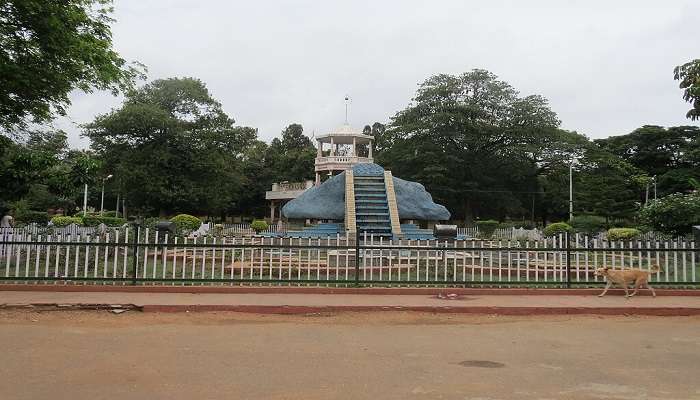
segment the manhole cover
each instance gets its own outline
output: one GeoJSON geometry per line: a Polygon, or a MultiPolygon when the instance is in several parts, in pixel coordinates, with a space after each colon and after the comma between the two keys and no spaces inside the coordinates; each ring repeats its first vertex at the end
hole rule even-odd
{"type": "Polygon", "coordinates": [[[484,360],[468,360],[459,363],[459,365],[467,367],[491,368],[501,368],[505,366],[505,364],[497,362],[484,360]]]}

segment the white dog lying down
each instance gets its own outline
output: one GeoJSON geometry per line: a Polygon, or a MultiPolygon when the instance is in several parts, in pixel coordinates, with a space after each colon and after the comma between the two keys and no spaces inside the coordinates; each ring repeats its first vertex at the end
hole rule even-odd
{"type": "Polygon", "coordinates": [[[655,291],[649,284],[649,279],[651,274],[661,271],[660,265],[654,265],[650,270],[632,269],[614,270],[609,267],[602,267],[595,270],[595,275],[605,277],[606,281],[606,286],[604,290],[598,297],[603,297],[614,283],[623,287],[625,291],[625,296],[628,298],[637,294],[638,289],[645,285],[651,292],[654,297],[656,297],[655,291]],[[634,284],[634,291],[630,294],[629,294],[627,285],[634,284]]]}

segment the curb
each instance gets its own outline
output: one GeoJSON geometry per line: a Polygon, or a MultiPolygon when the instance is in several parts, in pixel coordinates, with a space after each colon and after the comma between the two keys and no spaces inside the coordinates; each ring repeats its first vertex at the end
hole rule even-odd
{"type": "MultiPolygon", "coordinates": [[[[386,288],[382,287],[364,288],[295,287],[230,286],[145,286],[69,285],[21,285],[1,284],[0,291],[72,292],[120,292],[143,293],[240,293],[263,294],[267,293],[276,294],[333,294],[384,295],[437,295],[441,293],[452,293],[460,295],[507,295],[511,296],[522,295],[576,295],[587,296],[600,294],[602,289],[598,288],[575,289],[543,288],[402,288],[386,288]]],[[[657,296],[700,296],[700,290],[694,289],[660,289],[656,288],[657,296]]],[[[625,294],[623,289],[611,289],[608,294],[617,295],[625,294]]],[[[648,291],[643,290],[637,295],[644,296],[649,296],[648,291]]]]}
{"type": "Polygon", "coordinates": [[[140,310],[147,312],[175,313],[180,312],[210,312],[219,311],[262,314],[277,314],[292,315],[322,313],[407,311],[414,312],[469,314],[516,316],[539,315],[579,315],[670,316],[695,316],[700,315],[700,308],[678,308],[666,307],[646,308],[624,307],[593,307],[589,308],[569,307],[490,307],[408,306],[283,306],[239,305],[143,305],[140,310]]]}

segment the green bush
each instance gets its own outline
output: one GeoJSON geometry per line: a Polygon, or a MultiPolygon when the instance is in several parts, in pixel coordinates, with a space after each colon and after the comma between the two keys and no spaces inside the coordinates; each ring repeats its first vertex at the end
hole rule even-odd
{"type": "MultiPolygon", "coordinates": [[[[101,217],[89,214],[81,218],[84,226],[96,226],[102,223],[108,226],[116,227],[117,226],[122,226],[126,221],[124,218],[108,217],[105,216],[101,217]]],[[[74,218],[79,218],[78,216],[74,218]]]]}
{"type": "Polygon", "coordinates": [[[258,234],[263,231],[267,230],[269,226],[265,220],[255,220],[251,223],[250,227],[258,234]]]}
{"type": "Polygon", "coordinates": [[[536,225],[533,221],[506,221],[499,224],[497,228],[504,229],[521,228],[531,230],[529,229],[533,229],[537,226],[536,225]]]}
{"type": "Polygon", "coordinates": [[[548,237],[555,236],[567,232],[572,233],[573,229],[570,225],[564,222],[555,222],[557,223],[552,223],[546,226],[543,232],[544,235],[548,237]]]}
{"type": "Polygon", "coordinates": [[[499,222],[494,220],[485,220],[481,221],[477,221],[476,224],[478,228],[479,236],[484,238],[488,238],[492,237],[494,232],[499,226],[499,222]]]}
{"type": "Polygon", "coordinates": [[[192,231],[196,230],[200,227],[202,223],[200,219],[194,216],[186,214],[180,214],[170,219],[171,223],[172,221],[177,226],[178,230],[187,231],[192,231]]]}
{"type": "Polygon", "coordinates": [[[48,223],[50,219],[47,212],[37,211],[28,211],[17,217],[17,221],[27,223],[35,223],[44,225],[48,223]]]}
{"type": "Polygon", "coordinates": [[[141,225],[142,227],[151,229],[155,228],[156,224],[162,220],[161,218],[155,217],[149,217],[142,220],[141,225]]]}
{"type": "Polygon", "coordinates": [[[70,224],[83,225],[83,220],[79,217],[57,216],[56,216],[51,219],[51,222],[54,226],[59,227],[64,227],[70,225],[70,224]]]}
{"type": "Polygon", "coordinates": [[[700,225],[700,192],[687,194],[675,193],[653,201],[639,211],[639,219],[643,225],[647,225],[660,232],[677,235],[683,235],[691,232],[693,225],[700,225]]]}
{"type": "Polygon", "coordinates": [[[111,227],[117,227],[122,226],[126,223],[126,219],[122,218],[114,217],[106,217],[104,216],[101,218],[104,224],[111,227]]]}
{"type": "Polygon", "coordinates": [[[612,228],[607,231],[607,239],[612,241],[617,240],[630,240],[635,238],[641,234],[640,230],[633,228],[612,228]]]}
{"type": "Polygon", "coordinates": [[[591,235],[596,234],[603,231],[607,228],[607,223],[605,218],[603,217],[592,215],[582,215],[580,216],[575,216],[570,222],[570,224],[575,231],[591,235]]]}

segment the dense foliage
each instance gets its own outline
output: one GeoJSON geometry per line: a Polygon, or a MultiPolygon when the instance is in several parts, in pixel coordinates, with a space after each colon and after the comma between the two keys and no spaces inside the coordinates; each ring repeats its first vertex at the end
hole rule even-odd
{"type": "Polygon", "coordinates": [[[142,75],[144,69],[139,65],[130,66],[113,50],[110,24],[111,0],[69,0],[57,1],[35,0],[0,0],[0,128],[12,132],[29,122],[46,122],[56,114],[63,115],[69,103],[69,93],[76,88],[88,92],[94,89],[103,90],[122,91],[130,87],[134,79],[142,75]]]}
{"type": "Polygon", "coordinates": [[[592,235],[605,230],[608,224],[605,218],[599,216],[591,215],[583,215],[579,216],[575,216],[569,223],[576,232],[584,233],[590,235],[592,235]]]}
{"type": "Polygon", "coordinates": [[[700,191],[687,194],[679,193],[671,194],[662,198],[652,202],[640,212],[640,219],[642,223],[649,226],[655,230],[662,232],[679,235],[690,233],[693,226],[700,225],[700,191]]]}
{"type": "Polygon", "coordinates": [[[258,234],[263,231],[265,231],[269,227],[266,221],[262,220],[253,220],[250,226],[251,230],[252,229],[258,234]]]}
{"type": "Polygon", "coordinates": [[[179,230],[193,231],[198,229],[202,223],[200,219],[194,216],[186,214],[180,214],[171,218],[170,221],[174,223],[179,230]]]}
{"type": "Polygon", "coordinates": [[[544,228],[543,233],[545,236],[550,237],[569,232],[569,233],[573,232],[573,228],[568,224],[564,222],[557,222],[548,225],[544,228]]]}
{"type": "Polygon", "coordinates": [[[700,119],[700,59],[697,59],[678,66],[674,70],[674,79],[680,81],[679,87],[684,90],[683,95],[683,99],[692,104],[692,108],[687,112],[686,117],[692,120],[700,119]]]}
{"type": "Polygon", "coordinates": [[[478,228],[479,235],[484,238],[488,238],[492,237],[495,231],[499,226],[499,222],[494,220],[486,220],[482,221],[477,221],[476,224],[478,228]]]}
{"type": "Polygon", "coordinates": [[[607,231],[607,239],[612,241],[619,240],[630,240],[637,237],[642,233],[638,229],[632,228],[612,228],[607,231]]]}
{"type": "Polygon", "coordinates": [[[58,216],[56,216],[51,219],[51,222],[54,226],[59,227],[64,227],[73,224],[78,225],[82,225],[83,223],[82,218],[80,217],[58,216]]]}

